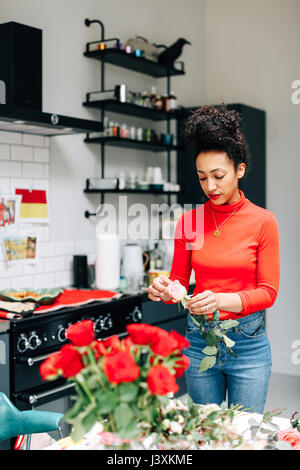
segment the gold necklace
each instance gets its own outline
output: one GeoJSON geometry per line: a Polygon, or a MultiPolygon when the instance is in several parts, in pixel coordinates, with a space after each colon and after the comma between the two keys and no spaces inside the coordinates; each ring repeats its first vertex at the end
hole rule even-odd
{"type": "Polygon", "coordinates": [[[238,208],[235,209],[231,214],[219,227],[217,226],[215,218],[214,213],[212,206],[210,206],[211,208],[214,221],[216,229],[213,234],[214,234],[215,237],[218,237],[220,235],[220,231],[219,229],[232,217],[237,210],[238,208]]]}

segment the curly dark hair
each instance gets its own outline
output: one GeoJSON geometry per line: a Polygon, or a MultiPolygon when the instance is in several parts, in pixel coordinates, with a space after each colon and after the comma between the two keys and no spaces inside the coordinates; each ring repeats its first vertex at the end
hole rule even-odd
{"type": "Polygon", "coordinates": [[[186,120],[183,131],[183,135],[192,145],[194,157],[196,158],[199,153],[211,150],[222,151],[226,152],[229,159],[233,161],[235,172],[241,162],[246,164],[245,177],[249,170],[250,164],[250,156],[246,142],[240,126],[241,118],[240,114],[234,110],[229,110],[223,102],[221,105],[204,105],[194,110],[186,120]]]}

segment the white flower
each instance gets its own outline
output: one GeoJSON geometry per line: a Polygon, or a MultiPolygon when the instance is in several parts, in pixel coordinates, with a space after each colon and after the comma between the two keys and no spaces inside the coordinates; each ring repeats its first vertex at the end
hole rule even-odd
{"type": "Polygon", "coordinates": [[[169,419],[164,419],[162,422],[163,429],[169,429],[171,423],[169,419]]]}
{"type": "Polygon", "coordinates": [[[178,422],[179,424],[183,424],[185,421],[184,417],[182,415],[178,415],[178,422]]]}
{"type": "Polygon", "coordinates": [[[210,403],[212,404],[203,405],[201,408],[201,414],[204,414],[204,416],[208,416],[211,413],[215,411],[220,411],[220,406],[214,403],[210,403]]]}
{"type": "Polygon", "coordinates": [[[172,298],[174,302],[178,302],[182,300],[187,295],[187,291],[185,287],[181,285],[179,281],[177,280],[168,285],[167,290],[169,294],[172,298]]]}
{"type": "Polygon", "coordinates": [[[177,434],[181,434],[183,429],[183,427],[178,422],[172,421],[170,423],[170,428],[169,426],[170,431],[177,434]]]}

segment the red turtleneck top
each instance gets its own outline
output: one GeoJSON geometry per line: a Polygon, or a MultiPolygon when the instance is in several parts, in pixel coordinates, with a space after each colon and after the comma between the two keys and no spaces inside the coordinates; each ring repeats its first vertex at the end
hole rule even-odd
{"type": "Polygon", "coordinates": [[[188,289],[192,268],[195,273],[196,286],[193,295],[208,290],[217,293],[236,293],[240,296],[243,308],[242,312],[236,313],[220,310],[221,320],[246,316],[259,310],[271,307],[274,303],[278,293],[280,273],[279,236],[277,221],[273,213],[254,204],[244,196],[243,191],[239,190],[240,198],[237,202],[218,206],[209,201],[193,210],[186,212],[178,221],[175,232],[173,261],[170,276],[171,281],[177,279],[188,289]],[[220,236],[216,237],[212,234],[216,229],[212,212],[212,207],[214,212],[216,224],[220,229],[220,236]],[[237,211],[222,225],[234,210],[237,211]]]}

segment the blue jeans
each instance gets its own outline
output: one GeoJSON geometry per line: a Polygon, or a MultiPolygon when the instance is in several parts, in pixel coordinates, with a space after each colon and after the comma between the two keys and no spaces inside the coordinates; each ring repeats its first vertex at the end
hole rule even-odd
{"type": "MultiPolygon", "coordinates": [[[[237,358],[228,350],[223,342],[218,345],[218,352],[216,364],[210,369],[199,373],[200,362],[205,356],[202,352],[206,344],[188,313],[187,319],[186,336],[191,345],[184,350],[184,354],[190,358],[190,365],[185,374],[188,392],[193,402],[201,404],[214,403],[220,404],[225,401],[227,391],[228,405],[238,404],[251,409],[250,412],[263,413],[268,387],[272,364],[270,345],[264,327],[264,318],[262,310],[238,319],[239,325],[227,330],[227,336],[236,342],[232,349],[237,354],[237,358]]],[[[223,323],[219,321],[215,323],[223,323]]]]}

